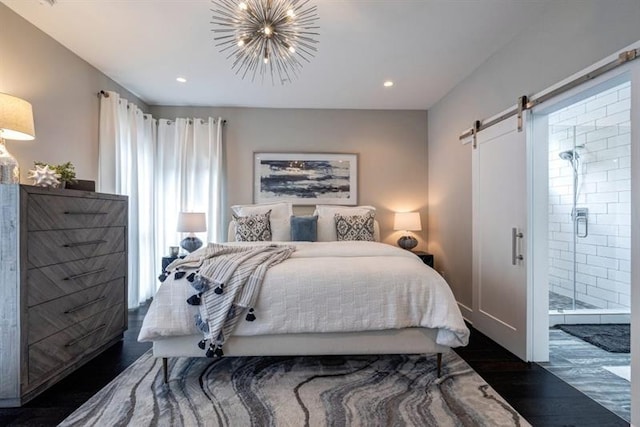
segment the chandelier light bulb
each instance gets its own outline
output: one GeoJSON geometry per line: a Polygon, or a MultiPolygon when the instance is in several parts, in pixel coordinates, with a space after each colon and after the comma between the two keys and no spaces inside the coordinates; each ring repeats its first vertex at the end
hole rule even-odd
{"type": "Polygon", "coordinates": [[[268,64],[269,60],[269,59],[266,55],[263,60],[264,64],[268,64]]]}
{"type": "Polygon", "coordinates": [[[291,18],[295,17],[295,11],[294,13],[293,9],[289,9],[287,12],[287,16],[291,18]]]}
{"type": "Polygon", "coordinates": [[[272,34],[272,30],[271,27],[267,26],[265,26],[264,29],[264,34],[268,36],[270,36],[272,34]]]}
{"type": "Polygon", "coordinates": [[[238,4],[238,8],[241,10],[246,11],[248,7],[246,3],[245,2],[241,2],[238,4]]]}
{"type": "Polygon", "coordinates": [[[239,40],[237,44],[239,47],[243,47],[245,45],[245,41],[242,39],[240,40],[239,40]]]}
{"type": "Polygon", "coordinates": [[[295,48],[293,46],[289,46],[289,48],[288,49],[290,53],[295,53],[295,48]]]}

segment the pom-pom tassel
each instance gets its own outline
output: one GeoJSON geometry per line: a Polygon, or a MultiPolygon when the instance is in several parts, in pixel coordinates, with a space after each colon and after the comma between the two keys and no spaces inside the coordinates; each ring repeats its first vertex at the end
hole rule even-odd
{"type": "Polygon", "coordinates": [[[201,294],[199,293],[200,294],[195,294],[190,297],[186,300],[189,305],[191,305],[196,306],[201,305],[201,294]]]}
{"type": "Polygon", "coordinates": [[[195,273],[191,273],[188,277],[187,275],[187,280],[192,283],[194,282],[196,274],[195,273]]]}
{"type": "Polygon", "coordinates": [[[246,316],[246,320],[251,322],[255,320],[256,318],[255,314],[254,313],[254,309],[250,307],[249,312],[246,316]]]}
{"type": "Polygon", "coordinates": [[[163,273],[157,277],[160,282],[164,282],[166,280],[167,276],[165,273],[163,273]]]}
{"type": "Polygon", "coordinates": [[[215,353],[214,350],[213,344],[210,344],[208,349],[207,350],[205,354],[207,358],[213,358],[215,353]]]}
{"type": "Polygon", "coordinates": [[[214,352],[214,355],[217,357],[222,357],[224,354],[222,348],[222,346],[217,346],[214,352]]]}
{"type": "Polygon", "coordinates": [[[205,349],[206,345],[206,341],[205,339],[198,341],[198,347],[203,350],[205,349]]]}
{"type": "Polygon", "coordinates": [[[219,295],[223,293],[224,284],[219,284],[214,290],[215,293],[219,295]]]}
{"type": "Polygon", "coordinates": [[[175,280],[179,280],[180,279],[186,275],[186,272],[184,271],[176,271],[174,277],[175,280]]]}

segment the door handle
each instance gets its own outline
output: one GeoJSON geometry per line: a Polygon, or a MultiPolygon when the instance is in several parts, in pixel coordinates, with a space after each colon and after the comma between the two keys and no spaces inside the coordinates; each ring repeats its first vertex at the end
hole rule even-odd
{"type": "Polygon", "coordinates": [[[522,261],[524,257],[523,256],[522,254],[517,254],[517,239],[522,238],[523,238],[523,233],[519,232],[518,232],[517,228],[513,227],[512,230],[512,265],[517,265],[517,261],[522,261]]]}

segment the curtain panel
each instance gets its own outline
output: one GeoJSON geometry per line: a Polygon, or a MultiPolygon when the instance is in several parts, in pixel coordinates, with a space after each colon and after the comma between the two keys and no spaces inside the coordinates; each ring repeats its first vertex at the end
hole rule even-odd
{"type": "Polygon", "coordinates": [[[206,213],[207,227],[206,237],[203,232],[197,237],[206,242],[221,242],[225,240],[225,229],[222,223],[222,216],[224,177],[224,159],[222,139],[222,118],[194,119],[179,118],[173,121],[162,119],[158,120],[156,159],[156,190],[155,219],[158,224],[164,224],[158,231],[156,237],[157,250],[166,254],[169,246],[178,244],[183,237],[176,230],[179,211],[206,213]]]}
{"type": "Polygon", "coordinates": [[[223,120],[219,118],[197,119],[156,120],[114,92],[108,92],[108,97],[102,95],[100,106],[98,192],[129,195],[129,277],[128,306],[133,309],[154,295],[159,284],[157,278],[161,268],[161,257],[168,255],[168,246],[177,246],[183,237],[176,230],[179,211],[205,212],[207,219],[207,234],[198,237],[205,241],[220,242],[225,240],[226,229],[222,223],[222,215],[224,179],[224,157],[222,139],[223,120]]]}

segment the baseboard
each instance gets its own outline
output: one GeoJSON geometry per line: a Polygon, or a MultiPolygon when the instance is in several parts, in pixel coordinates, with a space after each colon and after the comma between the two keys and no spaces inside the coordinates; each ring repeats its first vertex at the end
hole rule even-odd
{"type": "Polygon", "coordinates": [[[473,318],[472,313],[473,315],[473,310],[465,305],[459,302],[457,302],[458,306],[465,321],[466,321],[471,324],[473,324],[473,323],[471,319],[473,318]]]}

